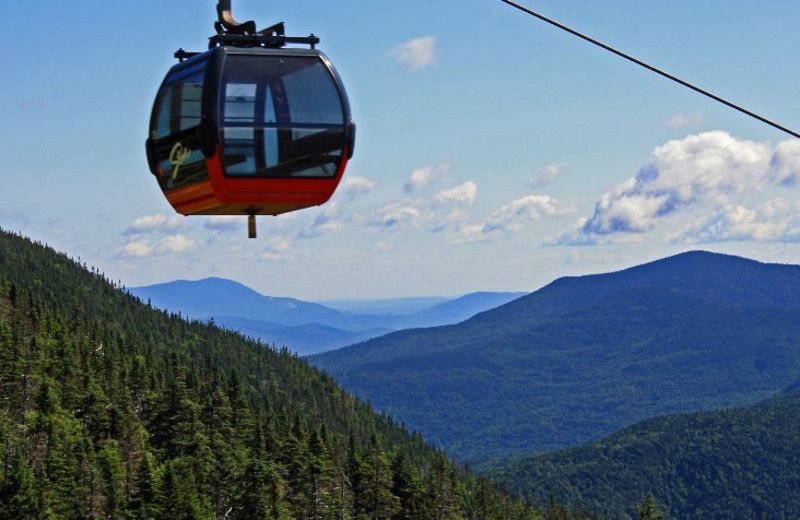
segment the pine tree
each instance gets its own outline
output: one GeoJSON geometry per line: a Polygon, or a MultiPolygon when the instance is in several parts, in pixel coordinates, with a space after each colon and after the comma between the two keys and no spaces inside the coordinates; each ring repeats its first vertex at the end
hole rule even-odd
{"type": "Polygon", "coordinates": [[[443,452],[438,452],[435,458],[433,468],[429,478],[430,481],[428,486],[429,494],[429,499],[432,504],[433,509],[431,518],[438,520],[461,518],[458,505],[457,487],[454,472],[447,458],[443,452]]]}
{"type": "Polygon", "coordinates": [[[644,504],[638,507],[638,520],[664,520],[664,515],[660,510],[654,496],[649,492],[646,498],[644,504]]]}
{"type": "Polygon", "coordinates": [[[276,466],[270,462],[258,459],[253,459],[245,471],[241,485],[243,490],[240,500],[235,509],[235,517],[244,520],[282,520],[290,518],[288,504],[285,499],[285,485],[276,466]]]}
{"type": "Polygon", "coordinates": [[[425,520],[430,517],[431,509],[425,499],[425,491],[424,480],[418,468],[413,465],[405,454],[399,453],[392,462],[393,485],[392,492],[399,500],[401,510],[393,517],[397,520],[425,520]]]}
{"type": "Polygon", "coordinates": [[[336,507],[335,482],[336,476],[334,463],[331,458],[324,427],[319,430],[314,430],[311,434],[308,445],[309,458],[308,463],[309,495],[309,509],[307,519],[312,520],[320,520],[334,518],[336,507]]]}
{"type": "Polygon", "coordinates": [[[102,487],[102,491],[105,498],[104,503],[104,510],[105,518],[110,519],[116,519],[121,518],[122,512],[125,506],[125,492],[124,485],[126,476],[122,462],[119,447],[116,441],[110,440],[105,442],[102,448],[97,455],[97,461],[101,477],[102,487]]]}
{"type": "Polygon", "coordinates": [[[154,456],[151,453],[147,452],[142,454],[140,459],[140,463],[130,495],[128,510],[134,518],[140,518],[145,519],[158,517],[158,507],[159,503],[158,492],[160,487],[156,477],[156,472],[154,456]]]}
{"type": "Polygon", "coordinates": [[[400,501],[392,492],[392,474],[389,460],[377,435],[373,434],[370,439],[367,451],[359,467],[360,495],[357,499],[357,519],[388,520],[400,510],[400,501]]]}
{"type": "Polygon", "coordinates": [[[11,458],[7,469],[0,480],[0,520],[15,520],[23,518],[35,518],[39,516],[40,507],[34,473],[19,450],[16,450],[11,458]]]}

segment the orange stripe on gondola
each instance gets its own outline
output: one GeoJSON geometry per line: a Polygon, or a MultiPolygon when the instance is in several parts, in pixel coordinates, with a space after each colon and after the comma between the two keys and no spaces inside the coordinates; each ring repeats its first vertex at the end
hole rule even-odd
{"type": "Polygon", "coordinates": [[[210,181],[204,181],[198,183],[165,192],[166,197],[175,210],[184,215],[189,215],[208,210],[219,204],[214,194],[214,190],[210,181]]]}

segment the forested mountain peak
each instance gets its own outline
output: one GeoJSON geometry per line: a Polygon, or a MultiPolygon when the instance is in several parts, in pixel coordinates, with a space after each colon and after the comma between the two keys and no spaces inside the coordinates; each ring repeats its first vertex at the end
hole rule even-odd
{"type": "Polygon", "coordinates": [[[611,273],[562,277],[529,295],[475,317],[476,322],[480,326],[496,321],[521,320],[543,322],[556,316],[588,306],[612,293],[640,291],[668,291],[692,296],[707,301],[733,305],[800,308],[800,266],[764,263],[736,256],[702,251],[690,251],[611,273]]]}
{"type": "Polygon", "coordinates": [[[454,326],[403,331],[309,359],[316,365],[327,370],[347,388],[404,421],[456,455],[471,459],[579,445],[641,420],[658,415],[752,404],[794,383],[800,370],[800,267],[766,264],[736,257],[703,252],[690,252],[617,272],[560,279],[531,294],[454,326]]]}

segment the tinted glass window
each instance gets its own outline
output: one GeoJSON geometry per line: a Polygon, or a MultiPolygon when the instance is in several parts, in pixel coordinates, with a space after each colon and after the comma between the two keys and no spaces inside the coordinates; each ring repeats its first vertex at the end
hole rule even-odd
{"type": "Polygon", "coordinates": [[[344,116],[341,98],[331,72],[319,58],[306,56],[232,55],[226,61],[221,92],[223,152],[226,176],[303,177],[333,177],[337,171],[344,145],[344,116]]]}
{"type": "Polygon", "coordinates": [[[207,177],[204,157],[200,148],[199,136],[197,130],[201,120],[203,85],[206,61],[202,61],[188,68],[171,73],[166,79],[157,95],[151,132],[154,145],[157,164],[161,173],[158,177],[163,189],[171,189],[203,180],[207,177]]]}

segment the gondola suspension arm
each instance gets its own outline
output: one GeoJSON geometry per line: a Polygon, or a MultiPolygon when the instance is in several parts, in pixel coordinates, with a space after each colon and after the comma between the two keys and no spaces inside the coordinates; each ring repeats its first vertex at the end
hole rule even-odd
{"type": "Polygon", "coordinates": [[[543,21],[623,58],[673,81],[740,112],[794,137],[800,138],[800,134],[790,129],[705,90],[636,58],[562,24],[528,8],[512,0],[500,0],[503,2],[527,14],[535,17],[543,21]]]}

